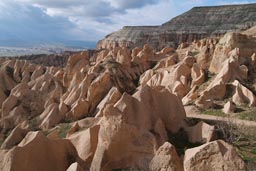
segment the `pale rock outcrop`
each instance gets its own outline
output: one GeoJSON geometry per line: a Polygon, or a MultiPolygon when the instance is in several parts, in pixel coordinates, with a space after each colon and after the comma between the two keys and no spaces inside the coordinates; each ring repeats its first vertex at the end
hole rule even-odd
{"type": "Polygon", "coordinates": [[[154,74],[154,70],[150,69],[146,71],[140,78],[139,82],[141,86],[144,86],[151,78],[154,74]]]}
{"type": "Polygon", "coordinates": [[[250,106],[255,106],[256,104],[256,100],[255,96],[252,91],[247,88],[240,83],[238,82],[240,81],[235,80],[232,84],[234,87],[235,85],[235,93],[232,97],[232,101],[237,105],[248,104],[250,106]]]}
{"type": "Polygon", "coordinates": [[[187,95],[183,97],[182,100],[183,105],[186,105],[190,103],[194,100],[196,100],[199,96],[197,91],[198,87],[196,86],[195,86],[186,94],[187,95]]]}
{"type": "Polygon", "coordinates": [[[4,91],[10,91],[14,86],[15,88],[16,82],[13,77],[13,64],[15,64],[11,61],[6,61],[0,68],[0,89],[2,89],[4,91]]]}
{"type": "Polygon", "coordinates": [[[161,52],[164,56],[165,55],[175,52],[175,49],[171,47],[166,47],[162,49],[161,52]]]}
{"type": "Polygon", "coordinates": [[[227,93],[227,84],[237,79],[238,80],[246,80],[247,78],[247,70],[245,66],[239,66],[239,63],[237,59],[231,58],[225,61],[223,66],[221,70],[211,82],[207,87],[207,88],[200,93],[200,97],[196,100],[196,105],[203,108],[208,108],[214,106],[212,103],[213,100],[223,100],[223,99],[227,93]]]}
{"type": "Polygon", "coordinates": [[[89,60],[88,53],[86,52],[81,52],[80,54],[76,54],[69,57],[66,68],[66,71],[64,75],[63,82],[64,86],[67,87],[68,87],[75,73],[80,71],[81,69],[85,67],[89,64],[89,60]]]}
{"type": "Polygon", "coordinates": [[[100,123],[100,127],[98,139],[98,144],[91,166],[90,170],[109,170],[117,168],[136,168],[147,169],[149,168],[149,164],[154,155],[155,147],[162,145],[157,143],[159,138],[163,140],[161,142],[166,141],[167,135],[162,133],[165,129],[170,133],[176,133],[184,124],[185,112],[181,102],[178,97],[172,94],[166,89],[159,87],[151,88],[147,86],[143,86],[132,96],[124,93],[120,100],[114,105],[109,105],[104,109],[102,118],[100,123]]]}
{"type": "Polygon", "coordinates": [[[189,149],[185,151],[184,162],[184,170],[187,171],[196,171],[200,170],[217,171],[231,171],[229,170],[243,171],[245,170],[245,166],[244,162],[239,156],[236,151],[234,147],[228,144],[221,140],[217,140],[217,141],[210,142],[195,148],[189,149]]]}
{"type": "Polygon", "coordinates": [[[109,51],[110,50],[104,49],[99,52],[97,54],[95,61],[97,63],[99,63],[104,60],[104,58],[108,55],[109,51]]]}
{"type": "Polygon", "coordinates": [[[92,109],[88,112],[95,112],[93,111],[95,108],[99,103],[107,94],[110,89],[111,89],[112,85],[110,73],[106,72],[105,72],[102,74],[97,78],[93,81],[88,89],[87,100],[88,101],[90,105],[90,109],[92,109]]]}
{"type": "Polygon", "coordinates": [[[183,166],[182,161],[179,157],[173,145],[167,142],[165,142],[157,151],[150,163],[150,171],[183,171],[183,166]]]}
{"type": "Polygon", "coordinates": [[[2,108],[2,103],[6,100],[7,96],[1,88],[0,89],[0,108],[2,108]]]}
{"type": "Polygon", "coordinates": [[[209,71],[213,73],[217,73],[223,68],[223,64],[225,60],[229,58],[231,56],[233,56],[237,58],[239,62],[239,64],[243,64],[248,63],[249,60],[251,55],[256,51],[256,40],[251,37],[242,34],[236,33],[227,33],[223,38],[222,37],[216,47],[210,66],[209,71]]]}
{"type": "Polygon", "coordinates": [[[235,104],[231,101],[228,101],[224,106],[222,110],[223,112],[227,114],[234,113],[236,108],[235,104]]]}
{"type": "Polygon", "coordinates": [[[205,74],[204,72],[197,63],[194,63],[192,68],[191,69],[191,77],[192,79],[191,88],[195,86],[199,86],[203,83],[205,82],[205,74]]]}
{"type": "Polygon", "coordinates": [[[80,131],[74,133],[68,136],[68,138],[74,146],[76,149],[80,158],[87,163],[88,167],[92,160],[94,155],[98,144],[98,137],[100,126],[98,125],[94,125],[87,129],[80,131]]]}
{"type": "Polygon", "coordinates": [[[68,169],[65,171],[86,171],[78,164],[80,163],[74,162],[76,163],[72,163],[68,169]]]}
{"type": "Polygon", "coordinates": [[[255,66],[256,64],[256,53],[253,53],[251,57],[252,62],[255,66]]]}
{"type": "Polygon", "coordinates": [[[18,125],[12,130],[10,134],[5,140],[1,146],[1,149],[10,149],[22,141],[22,140],[26,135],[28,131],[28,128],[25,127],[25,128],[21,125],[23,124],[20,124],[18,125]]]}
{"type": "Polygon", "coordinates": [[[154,70],[160,69],[161,68],[165,68],[173,65],[177,63],[177,59],[178,60],[176,55],[171,55],[171,56],[164,58],[159,61],[154,68],[154,70]]]}
{"type": "Polygon", "coordinates": [[[186,127],[185,130],[187,133],[189,140],[189,142],[194,143],[207,143],[215,139],[216,138],[215,129],[215,127],[208,124],[202,121],[200,121],[200,122],[195,125],[196,126],[186,127]]]}
{"type": "Polygon", "coordinates": [[[175,81],[174,86],[173,84],[172,92],[176,95],[182,98],[183,97],[190,91],[190,87],[186,84],[184,84],[180,81],[175,81]]]}
{"type": "Polygon", "coordinates": [[[87,116],[89,111],[89,102],[87,100],[83,99],[78,99],[72,106],[70,113],[71,111],[70,115],[69,113],[66,115],[72,116],[73,119],[79,119],[87,116]]]}
{"type": "Polygon", "coordinates": [[[196,54],[196,57],[198,65],[203,69],[208,69],[210,65],[212,58],[215,48],[216,44],[218,41],[218,39],[216,38],[217,40],[211,40],[213,41],[209,44],[205,44],[205,45],[199,41],[198,40],[199,44],[197,48],[199,49],[198,54],[196,54]]]}
{"type": "Polygon", "coordinates": [[[55,103],[53,103],[49,105],[39,117],[41,122],[41,123],[39,127],[41,128],[48,129],[54,126],[60,122],[62,118],[62,117],[59,113],[59,104],[55,103]]]}
{"type": "Polygon", "coordinates": [[[46,171],[52,170],[57,171],[64,171],[69,167],[71,163],[75,162],[77,157],[77,153],[75,149],[69,140],[50,140],[45,137],[42,133],[38,132],[29,132],[19,145],[13,148],[0,157],[0,168],[4,170],[20,170],[33,171],[37,170],[46,171]]]}
{"type": "Polygon", "coordinates": [[[136,47],[132,49],[131,57],[134,58],[135,58],[142,49],[143,48],[136,47]]]}
{"type": "Polygon", "coordinates": [[[116,87],[112,87],[109,91],[108,93],[104,98],[98,105],[95,112],[95,114],[96,112],[95,117],[102,117],[103,115],[103,111],[105,107],[109,104],[113,104],[117,102],[121,97],[122,95],[116,87]]]}
{"type": "Polygon", "coordinates": [[[189,57],[189,56],[185,58],[179,63],[165,68],[158,69],[154,75],[147,81],[147,85],[151,86],[152,87],[159,86],[163,86],[171,90],[171,91],[176,93],[182,97],[183,97],[190,91],[191,77],[191,68],[195,62],[195,58],[193,57],[189,57]]]}
{"type": "Polygon", "coordinates": [[[129,51],[126,47],[121,48],[119,51],[118,50],[116,61],[124,66],[129,67],[131,66],[131,55],[129,51]]]}
{"type": "Polygon", "coordinates": [[[135,56],[133,57],[132,62],[137,63],[137,64],[144,63],[151,59],[153,59],[154,55],[154,53],[152,47],[150,47],[150,46],[146,44],[147,45],[144,45],[142,50],[135,56]]]}

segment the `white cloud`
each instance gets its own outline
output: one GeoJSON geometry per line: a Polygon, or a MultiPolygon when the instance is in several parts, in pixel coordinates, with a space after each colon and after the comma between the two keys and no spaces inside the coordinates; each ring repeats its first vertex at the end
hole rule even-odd
{"type": "Polygon", "coordinates": [[[49,1],[41,0],[14,0],[19,3],[30,5],[40,8],[46,15],[53,17],[57,17],[61,16],[66,18],[77,26],[75,32],[84,33],[84,34],[95,31],[94,35],[91,34],[87,36],[79,36],[82,37],[88,37],[88,39],[95,39],[95,40],[103,38],[107,34],[114,31],[119,29],[125,25],[151,25],[160,24],[167,20],[169,20],[170,16],[173,16],[173,12],[174,6],[171,6],[173,0],[128,0],[77,0],[76,1],[70,0],[53,0],[49,1]]]}
{"type": "MultiPolygon", "coordinates": [[[[28,30],[38,29],[44,27],[49,29],[45,31],[45,37],[47,36],[46,32],[52,32],[48,36],[65,33],[64,37],[71,39],[97,40],[102,38],[106,35],[121,28],[126,25],[159,25],[195,6],[228,4],[239,3],[248,3],[254,1],[242,1],[234,2],[230,0],[219,0],[215,1],[209,0],[132,0],[11,0],[0,0],[0,20],[2,17],[0,28],[4,26],[3,21],[8,22],[8,17],[11,20],[17,20],[16,28],[28,26],[28,30]]],[[[15,22],[11,26],[15,27],[15,22]]]]}

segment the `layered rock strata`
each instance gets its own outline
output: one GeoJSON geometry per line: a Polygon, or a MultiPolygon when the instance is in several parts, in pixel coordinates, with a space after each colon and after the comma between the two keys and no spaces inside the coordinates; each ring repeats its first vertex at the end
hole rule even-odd
{"type": "Polygon", "coordinates": [[[105,48],[109,48],[113,47],[124,46],[131,48],[137,47],[141,47],[145,44],[148,44],[155,48],[159,50],[164,47],[167,46],[177,47],[180,43],[185,42],[190,42],[211,36],[217,36],[225,34],[226,32],[244,30],[250,28],[256,24],[256,14],[255,7],[256,9],[256,4],[249,4],[245,5],[231,5],[208,7],[196,7],[176,17],[165,23],[160,26],[125,26],[120,30],[116,32],[109,34],[102,40],[98,42],[97,49],[105,48]]]}

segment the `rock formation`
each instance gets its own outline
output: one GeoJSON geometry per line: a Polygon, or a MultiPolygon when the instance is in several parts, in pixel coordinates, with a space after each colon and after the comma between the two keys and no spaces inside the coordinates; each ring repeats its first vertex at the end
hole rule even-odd
{"type": "Polygon", "coordinates": [[[226,171],[233,170],[242,171],[246,169],[242,160],[236,153],[234,148],[226,143],[220,140],[218,140],[203,145],[201,146],[186,150],[184,160],[184,170],[187,171],[194,171],[201,170],[205,169],[211,171],[226,171]]]}
{"type": "Polygon", "coordinates": [[[125,26],[120,30],[115,32],[108,35],[102,40],[98,42],[97,48],[99,49],[104,48],[119,47],[125,46],[131,48],[137,47],[141,47],[145,44],[149,44],[156,49],[160,49],[167,46],[176,47],[183,42],[191,42],[214,35],[216,36],[225,34],[226,32],[242,30],[248,29],[256,24],[256,13],[254,9],[256,8],[256,4],[249,4],[247,5],[228,5],[224,6],[204,7],[196,7],[176,17],[165,23],[160,26],[125,26]]]}
{"type": "MultiPolygon", "coordinates": [[[[215,126],[200,120],[191,120],[187,117],[183,105],[194,105],[202,109],[224,109],[224,113],[234,113],[240,106],[247,107],[252,107],[256,105],[255,91],[256,83],[256,58],[255,39],[252,28],[248,32],[234,33],[228,33],[221,37],[207,38],[181,44],[178,49],[168,47],[158,50],[147,44],[131,49],[124,46],[112,48],[113,42],[109,41],[109,49],[103,49],[95,52],[93,56],[87,51],[79,53],[71,54],[65,67],[38,65],[28,60],[10,59],[0,59],[0,139],[1,143],[0,156],[0,170],[37,170],[76,171],[150,170],[154,171],[165,170],[189,171],[194,170],[245,170],[245,164],[232,145],[225,143],[218,134],[215,126]]],[[[180,17],[186,19],[188,14],[195,13],[195,17],[202,16],[206,11],[210,14],[229,8],[237,11],[235,16],[240,15],[239,11],[245,8],[249,10],[256,5],[196,8],[180,17]]],[[[245,28],[244,24],[233,21],[221,27],[227,29],[234,26],[245,28]]],[[[166,27],[173,22],[179,25],[179,17],[160,27],[166,27]]],[[[214,33],[210,28],[206,27],[207,35],[214,33]]],[[[222,33],[218,28],[214,28],[217,34],[222,33]]],[[[249,15],[249,19],[253,19],[254,15],[249,15]]],[[[192,30],[197,28],[192,26],[192,30]]]]}

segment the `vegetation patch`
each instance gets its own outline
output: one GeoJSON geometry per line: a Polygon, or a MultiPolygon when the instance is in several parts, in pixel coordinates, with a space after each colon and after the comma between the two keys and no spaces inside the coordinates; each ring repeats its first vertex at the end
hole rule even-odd
{"type": "Polygon", "coordinates": [[[210,109],[204,110],[205,109],[201,110],[202,113],[207,115],[220,116],[224,117],[226,114],[220,109],[210,109]]]}
{"type": "Polygon", "coordinates": [[[238,152],[247,165],[247,169],[250,170],[253,168],[255,169],[256,167],[256,127],[248,127],[243,125],[237,126],[230,123],[226,123],[226,125],[222,124],[220,125],[216,125],[217,129],[219,129],[219,130],[222,135],[223,136],[217,135],[222,139],[231,144],[235,146],[238,152]]]}
{"type": "Polygon", "coordinates": [[[244,120],[255,121],[256,121],[256,109],[254,108],[250,109],[248,111],[244,111],[240,113],[239,114],[239,118],[244,120]]]}
{"type": "Polygon", "coordinates": [[[69,129],[71,128],[71,125],[68,123],[63,123],[59,125],[60,129],[59,135],[61,138],[65,138],[69,129]]]}

